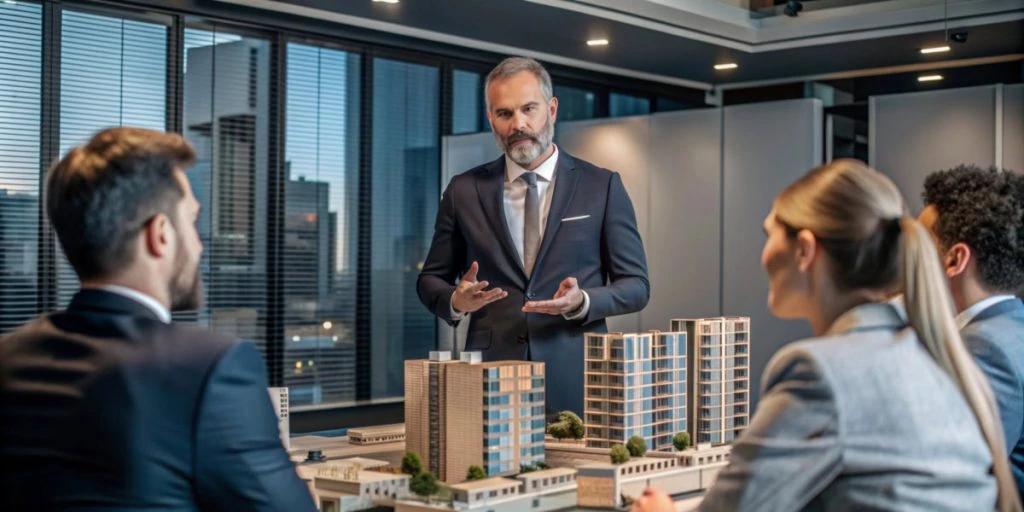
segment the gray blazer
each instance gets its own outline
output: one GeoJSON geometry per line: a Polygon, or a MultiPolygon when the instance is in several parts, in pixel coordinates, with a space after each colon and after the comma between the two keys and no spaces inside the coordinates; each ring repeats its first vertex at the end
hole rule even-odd
{"type": "Polygon", "coordinates": [[[767,365],[762,384],[763,396],[749,428],[734,442],[730,464],[723,470],[699,510],[727,511],[862,510],[907,511],[992,511],[996,502],[996,481],[990,474],[991,456],[973,414],[950,378],[938,367],[890,303],[861,305],[840,317],[824,337],[790,344],[779,351],[767,365]]]}
{"type": "Polygon", "coordinates": [[[961,332],[967,346],[974,356],[976,361],[988,378],[998,404],[1012,470],[1019,490],[1024,489],[1024,303],[1017,299],[997,303],[980,312],[961,332]]]}
{"type": "Polygon", "coordinates": [[[531,359],[547,364],[546,404],[551,411],[569,409],[583,414],[583,337],[585,332],[607,332],[605,317],[637,312],[647,305],[650,288],[645,255],[632,204],[619,175],[560,151],[556,168],[557,178],[544,234],[532,274],[527,276],[508,229],[503,207],[504,157],[456,176],[444,192],[438,212],[432,243],[417,282],[417,291],[423,304],[445,322],[452,323],[450,304],[456,280],[476,260],[479,264],[478,279],[508,291],[508,296],[471,315],[465,350],[481,351],[485,361],[531,359]],[[590,297],[590,309],[585,318],[569,321],[560,316],[521,312],[525,301],[551,299],[564,278],[575,277],[590,297]]]}

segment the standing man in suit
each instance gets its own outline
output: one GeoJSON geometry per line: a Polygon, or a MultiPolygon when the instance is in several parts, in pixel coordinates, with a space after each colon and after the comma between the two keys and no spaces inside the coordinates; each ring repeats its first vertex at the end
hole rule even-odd
{"type": "Polygon", "coordinates": [[[1024,488],[1024,303],[1013,294],[1024,285],[1024,177],[1015,173],[969,166],[960,167],[931,174],[925,181],[923,199],[926,206],[918,219],[932,233],[939,251],[958,314],[956,320],[964,341],[988,379],[997,400],[1011,466],[1019,490],[1024,488]]]}
{"type": "Polygon", "coordinates": [[[0,470],[0,510],[122,511],[163,510],[316,511],[309,492],[283,448],[268,393],[263,360],[252,344],[171,322],[171,311],[197,308],[201,299],[200,256],[203,248],[195,226],[201,210],[183,171],[194,162],[194,151],[180,135],[133,128],[116,128],[101,132],[85,145],[71,150],[49,173],[46,185],[46,210],[66,256],[82,284],[66,310],[42,316],[0,340],[0,470]]]}
{"type": "Polygon", "coordinates": [[[650,287],[645,256],[632,204],[619,175],[567,154],[552,143],[558,108],[548,72],[534,59],[514,57],[502,61],[487,77],[485,84],[487,115],[503,157],[456,176],[444,192],[438,212],[433,240],[417,284],[420,300],[440,318],[453,326],[472,313],[465,350],[481,351],[485,360],[542,360],[549,368],[546,400],[549,410],[572,410],[580,414],[583,408],[583,332],[607,332],[606,317],[639,311],[648,303],[650,287]]]}

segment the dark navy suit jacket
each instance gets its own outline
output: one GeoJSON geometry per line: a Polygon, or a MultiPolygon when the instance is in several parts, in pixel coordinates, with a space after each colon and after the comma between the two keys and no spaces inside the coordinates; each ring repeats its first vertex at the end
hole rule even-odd
{"type": "Polygon", "coordinates": [[[1011,466],[1019,491],[1024,490],[1024,304],[1018,298],[997,303],[980,312],[962,331],[964,341],[979,366],[986,375],[997,400],[1011,466]]]}
{"type": "Polygon", "coordinates": [[[450,302],[457,278],[476,260],[479,264],[478,278],[509,292],[507,297],[471,314],[465,350],[481,351],[485,361],[530,359],[546,363],[546,404],[549,410],[570,410],[583,413],[583,333],[608,331],[604,318],[638,311],[647,305],[650,291],[645,254],[632,204],[619,175],[559,151],[553,196],[543,237],[532,275],[528,278],[510,235],[504,211],[503,187],[506,176],[505,156],[456,176],[444,192],[438,212],[433,240],[417,284],[420,300],[440,318],[452,324],[450,302]],[[522,313],[521,308],[526,301],[551,299],[565,277],[575,277],[591,299],[589,312],[583,319],[567,320],[560,316],[522,313]]]}
{"type": "Polygon", "coordinates": [[[316,511],[308,489],[298,476],[281,443],[268,393],[264,362],[253,345],[183,325],[162,323],[152,310],[127,297],[100,290],[79,291],[66,311],[40,317],[0,340],[0,510],[133,511],[249,510],[254,511],[316,511]]]}

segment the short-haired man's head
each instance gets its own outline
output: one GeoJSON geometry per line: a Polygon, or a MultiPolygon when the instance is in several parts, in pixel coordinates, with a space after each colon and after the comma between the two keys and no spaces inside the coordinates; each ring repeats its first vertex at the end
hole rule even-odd
{"type": "Polygon", "coordinates": [[[962,165],[955,168],[936,172],[927,177],[924,187],[923,198],[926,208],[934,208],[937,218],[932,229],[942,254],[960,242],[969,247],[977,266],[979,283],[990,291],[1015,292],[1024,287],[1024,177],[1017,173],[969,165],[962,165]]]}
{"type": "Polygon", "coordinates": [[[553,96],[553,88],[550,76],[546,69],[539,62],[534,59],[526,57],[508,57],[501,62],[487,75],[484,85],[484,94],[487,110],[490,111],[490,100],[487,93],[492,82],[498,80],[502,80],[510,78],[524,72],[528,72],[534,75],[537,79],[541,89],[541,93],[546,103],[549,102],[553,96]]]}
{"type": "Polygon", "coordinates": [[[74,148],[49,170],[46,185],[46,211],[68,260],[81,280],[109,277],[130,264],[136,256],[133,242],[153,217],[162,212],[173,223],[177,222],[177,207],[185,192],[175,173],[193,165],[195,158],[194,150],[180,135],[139,128],[112,128],[100,132],[84,145],[74,148]]]}

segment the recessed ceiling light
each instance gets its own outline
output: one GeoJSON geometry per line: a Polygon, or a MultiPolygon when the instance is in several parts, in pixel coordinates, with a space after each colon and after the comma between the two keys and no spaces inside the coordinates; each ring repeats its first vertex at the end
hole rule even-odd
{"type": "Polygon", "coordinates": [[[725,70],[734,69],[738,68],[738,64],[734,63],[721,63],[723,64],[718,64],[714,65],[714,69],[717,70],[725,70]]]}
{"type": "Polygon", "coordinates": [[[938,46],[936,47],[921,48],[920,53],[925,54],[938,53],[951,51],[949,46],[938,46]]]}
{"type": "Polygon", "coordinates": [[[936,75],[923,75],[918,77],[918,81],[920,82],[939,81],[943,79],[943,75],[934,74],[936,75]]]}
{"type": "Polygon", "coordinates": [[[589,40],[585,43],[589,46],[605,46],[609,45],[609,40],[607,39],[592,39],[594,40],[589,40]]]}
{"type": "Polygon", "coordinates": [[[373,0],[373,2],[378,3],[396,4],[399,3],[399,0],[373,0]]]}

